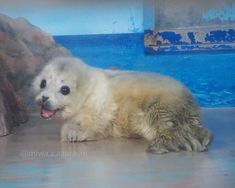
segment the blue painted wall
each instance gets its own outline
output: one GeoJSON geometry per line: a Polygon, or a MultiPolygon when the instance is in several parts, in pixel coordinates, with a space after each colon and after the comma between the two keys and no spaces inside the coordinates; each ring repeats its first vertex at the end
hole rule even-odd
{"type": "Polygon", "coordinates": [[[141,33],[147,30],[147,40],[145,40],[145,46],[154,50],[167,51],[186,51],[190,50],[231,49],[235,49],[235,38],[234,34],[235,26],[235,0],[163,0],[91,0],[50,0],[39,2],[40,1],[20,0],[16,1],[14,0],[0,0],[0,12],[8,15],[12,17],[25,17],[33,24],[38,26],[43,30],[55,35],[79,35],[102,34],[137,33],[141,33]],[[233,43],[233,45],[228,46],[227,43],[233,43]]]}
{"type": "Polygon", "coordinates": [[[54,35],[75,35],[98,34],[137,33],[143,33],[143,0],[68,0],[49,0],[45,1],[15,0],[0,0],[0,13],[6,14],[12,17],[25,17],[33,24],[54,35]]]}

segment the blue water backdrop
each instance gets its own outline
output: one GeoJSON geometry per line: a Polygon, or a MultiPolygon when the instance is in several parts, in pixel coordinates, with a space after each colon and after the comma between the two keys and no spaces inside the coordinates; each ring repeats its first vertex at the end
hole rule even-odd
{"type": "Polygon", "coordinates": [[[201,107],[235,107],[235,53],[214,53],[170,54],[150,56],[146,56],[144,53],[144,34],[117,34],[115,35],[101,35],[55,36],[54,38],[56,42],[62,45],[70,50],[74,56],[80,57],[82,59],[88,64],[96,67],[105,68],[116,67],[125,70],[130,70],[161,73],[161,74],[170,76],[182,82],[192,91],[201,107]]]}

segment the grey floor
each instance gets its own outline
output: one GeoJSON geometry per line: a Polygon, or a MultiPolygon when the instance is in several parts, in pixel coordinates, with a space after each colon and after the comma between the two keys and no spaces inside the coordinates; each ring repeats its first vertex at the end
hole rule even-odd
{"type": "Polygon", "coordinates": [[[27,124],[16,129],[14,134],[9,136],[0,138],[0,188],[17,187],[34,187],[38,188],[69,187],[91,187],[100,188],[121,187],[146,188],[150,187],[163,188],[233,188],[235,187],[235,109],[230,109],[203,109],[203,119],[204,125],[212,130],[215,136],[214,140],[208,152],[200,153],[189,153],[185,152],[173,153],[162,155],[155,155],[146,153],[145,150],[147,144],[144,140],[111,139],[94,142],[73,143],[73,144],[60,143],[59,138],[59,126],[52,121],[45,121],[34,115],[27,124]]]}

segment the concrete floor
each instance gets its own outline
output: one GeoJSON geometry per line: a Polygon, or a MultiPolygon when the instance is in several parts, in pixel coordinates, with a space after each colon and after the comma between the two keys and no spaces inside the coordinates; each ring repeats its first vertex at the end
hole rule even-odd
{"type": "Polygon", "coordinates": [[[185,152],[173,153],[162,155],[155,155],[146,153],[145,150],[147,143],[142,140],[116,139],[111,139],[93,142],[73,143],[68,144],[59,142],[59,126],[52,121],[45,121],[34,115],[27,124],[16,129],[14,134],[9,136],[0,138],[0,188],[17,187],[53,188],[56,187],[86,187],[105,188],[132,187],[137,188],[141,187],[146,188],[150,187],[163,188],[221,188],[231,188],[235,187],[235,108],[233,109],[203,109],[203,119],[205,127],[210,128],[214,133],[215,138],[208,152],[200,153],[189,153],[185,152]]]}

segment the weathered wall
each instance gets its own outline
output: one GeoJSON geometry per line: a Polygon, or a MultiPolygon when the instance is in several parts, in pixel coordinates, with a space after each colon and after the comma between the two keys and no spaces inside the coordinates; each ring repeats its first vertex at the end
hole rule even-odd
{"type": "Polygon", "coordinates": [[[163,1],[159,0],[147,0],[149,5],[144,10],[145,19],[152,20],[151,24],[148,20],[145,25],[145,52],[150,54],[162,52],[189,51],[228,50],[235,50],[235,0],[167,0],[163,1]],[[155,7],[154,11],[148,7],[155,7]],[[152,15],[155,19],[148,19],[152,15]]]}
{"type": "Polygon", "coordinates": [[[221,27],[224,25],[228,25],[235,24],[235,0],[165,0],[163,1],[159,0],[155,0],[155,28],[162,30],[165,29],[181,28],[188,27],[201,27],[199,26],[207,27],[219,25],[217,26],[221,27]]]}

